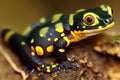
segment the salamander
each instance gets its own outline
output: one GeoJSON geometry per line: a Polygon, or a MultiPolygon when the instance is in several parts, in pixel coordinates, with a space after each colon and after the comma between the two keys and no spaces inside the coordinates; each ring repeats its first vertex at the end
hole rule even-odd
{"type": "Polygon", "coordinates": [[[71,60],[67,58],[66,53],[67,53],[66,48],[72,43],[80,41],[89,37],[100,33],[110,28],[114,25],[113,15],[113,11],[110,6],[106,5],[102,5],[100,6],[95,8],[87,9],[80,9],[72,13],[68,14],[59,13],[50,15],[49,16],[40,18],[39,20],[32,25],[27,28],[23,34],[20,34],[10,29],[6,29],[2,31],[2,38],[5,43],[10,46],[10,47],[19,57],[24,63],[30,66],[36,70],[36,71],[46,73],[50,73],[59,71],[61,69],[70,69],[77,70],[78,68],[78,66],[71,63],[75,61],[75,58],[71,59],[71,60]],[[42,58],[46,58],[49,57],[52,56],[55,58],[56,62],[56,64],[48,64],[44,62],[41,61],[42,58]]]}

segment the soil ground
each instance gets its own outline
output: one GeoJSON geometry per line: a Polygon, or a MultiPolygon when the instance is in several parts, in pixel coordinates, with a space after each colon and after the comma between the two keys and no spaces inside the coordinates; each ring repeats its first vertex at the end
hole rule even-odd
{"type": "MultiPolygon", "coordinates": [[[[110,35],[100,34],[81,41],[76,43],[71,44],[67,49],[67,56],[71,58],[74,57],[78,60],[74,63],[72,64],[76,64],[80,67],[79,68],[77,71],[71,70],[62,70],[58,72],[60,73],[55,73],[47,74],[45,73],[44,75],[40,76],[39,75],[37,72],[35,72],[28,77],[27,80],[120,80],[120,62],[120,58],[116,57],[118,56],[114,56],[107,54],[100,54],[104,52],[101,52],[95,51],[94,48],[96,45],[102,45],[109,41],[110,37],[108,36],[110,35]]],[[[20,74],[16,73],[3,56],[3,55],[0,54],[0,80],[22,80],[20,74]]],[[[9,47],[5,46],[1,40],[1,44],[4,49],[10,56],[19,68],[24,69],[24,65],[22,65],[20,59],[11,51],[10,51],[9,47]]],[[[29,73],[29,71],[27,70],[24,71],[27,73],[29,73]]],[[[45,61],[46,61],[46,59],[42,60],[45,61]]],[[[109,43],[107,44],[111,44],[113,43],[109,43]]],[[[0,52],[1,54],[1,50],[0,52]]]]}

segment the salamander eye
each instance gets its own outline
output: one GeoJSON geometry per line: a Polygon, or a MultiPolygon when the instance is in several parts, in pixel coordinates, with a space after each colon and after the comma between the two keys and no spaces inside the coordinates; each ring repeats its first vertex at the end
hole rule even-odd
{"type": "Polygon", "coordinates": [[[95,20],[94,16],[90,15],[88,15],[84,17],[83,20],[83,21],[86,23],[84,24],[91,25],[95,22],[95,20]]]}

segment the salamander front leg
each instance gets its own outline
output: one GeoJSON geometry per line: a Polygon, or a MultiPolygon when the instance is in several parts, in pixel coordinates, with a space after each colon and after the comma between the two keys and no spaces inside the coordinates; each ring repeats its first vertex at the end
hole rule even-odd
{"type": "Polygon", "coordinates": [[[67,69],[65,70],[69,69],[76,70],[78,69],[78,66],[76,65],[71,64],[77,60],[74,58],[73,58],[70,60],[68,60],[65,53],[57,53],[56,57],[57,55],[56,60],[59,64],[59,67],[62,69],[67,69]]]}
{"type": "Polygon", "coordinates": [[[74,58],[73,58],[70,60],[68,59],[66,55],[65,48],[66,42],[62,39],[59,40],[59,41],[55,43],[55,47],[56,53],[55,52],[56,62],[58,62],[61,69],[70,69],[77,70],[78,69],[77,65],[75,65],[71,64],[77,60],[74,58]]]}

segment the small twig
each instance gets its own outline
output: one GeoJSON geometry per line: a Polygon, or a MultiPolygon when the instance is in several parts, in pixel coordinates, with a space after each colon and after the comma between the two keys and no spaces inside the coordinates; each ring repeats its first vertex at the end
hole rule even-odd
{"type": "Polygon", "coordinates": [[[26,80],[29,75],[24,72],[24,71],[17,67],[17,66],[11,58],[7,53],[7,52],[3,50],[2,46],[0,44],[0,52],[5,58],[11,66],[17,73],[21,74],[21,75],[23,79],[24,80],[26,80]]]}

